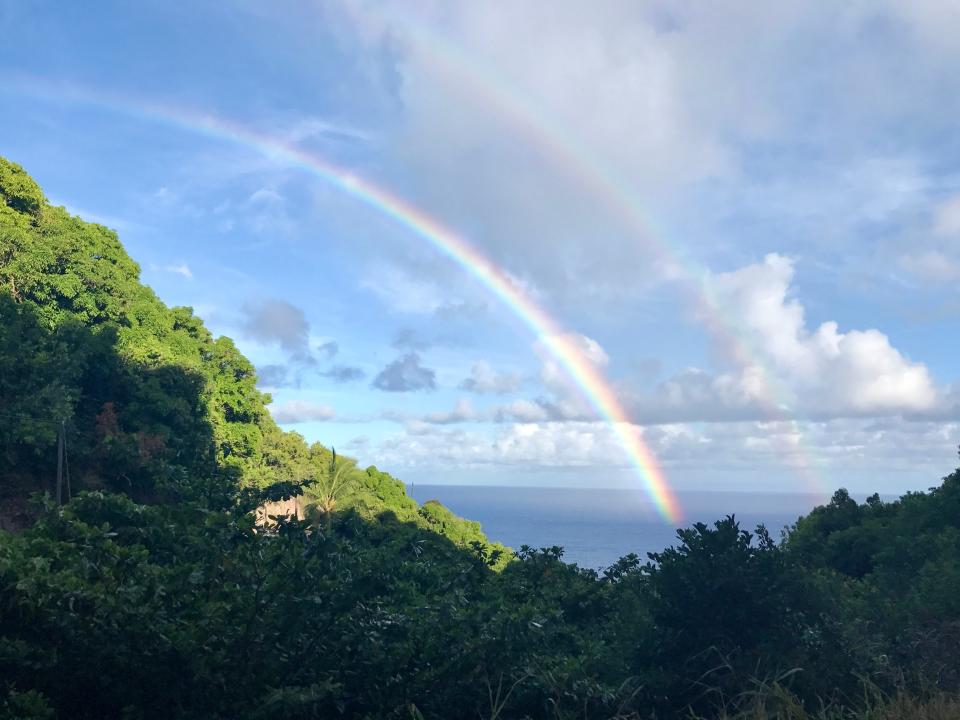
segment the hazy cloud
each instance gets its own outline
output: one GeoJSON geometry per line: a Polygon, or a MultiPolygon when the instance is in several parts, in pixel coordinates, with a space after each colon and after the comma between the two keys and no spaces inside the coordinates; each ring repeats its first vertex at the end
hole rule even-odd
{"type": "Polygon", "coordinates": [[[517,373],[498,373],[486,362],[481,361],[472,365],[470,377],[464,379],[459,385],[460,389],[480,394],[506,394],[517,391],[522,383],[522,376],[517,373]]]}
{"type": "Polygon", "coordinates": [[[179,264],[166,266],[164,269],[169,272],[180,275],[189,280],[192,280],[194,276],[189,266],[185,263],[181,263],[179,264]]]}
{"type": "Polygon", "coordinates": [[[300,383],[296,382],[291,382],[291,374],[285,365],[273,364],[269,364],[257,368],[258,385],[266,387],[280,388],[281,387],[287,387],[300,383]]]}
{"type": "Polygon", "coordinates": [[[414,329],[408,327],[398,330],[391,344],[395,349],[402,350],[406,350],[415,352],[422,351],[430,347],[431,343],[424,338],[414,329]]]}
{"type": "Polygon", "coordinates": [[[960,194],[955,194],[938,204],[935,210],[933,224],[933,229],[934,233],[941,236],[952,237],[960,236],[960,194]]]}
{"type": "Polygon", "coordinates": [[[310,351],[309,342],[310,326],[302,310],[286,301],[275,299],[269,299],[258,303],[245,305],[243,309],[245,316],[243,323],[243,331],[248,337],[265,344],[277,344],[296,361],[310,363],[315,361],[310,351]]]}
{"type": "Polygon", "coordinates": [[[960,280],[960,252],[955,256],[951,256],[940,250],[931,249],[912,254],[903,255],[899,258],[901,266],[907,271],[923,280],[939,283],[948,283],[960,280]]]}
{"type": "Polygon", "coordinates": [[[337,383],[346,383],[363,379],[366,374],[363,369],[353,366],[335,365],[319,374],[330,379],[337,383]]]}
{"type": "Polygon", "coordinates": [[[369,132],[356,126],[320,117],[304,117],[293,124],[285,134],[289,142],[299,144],[307,140],[331,138],[337,140],[343,140],[365,142],[370,141],[373,137],[369,132]]]}
{"type": "Polygon", "coordinates": [[[368,271],[367,275],[361,282],[361,286],[377,295],[389,310],[400,313],[418,315],[431,315],[449,302],[449,294],[432,280],[416,276],[397,266],[379,265],[368,271]]]}
{"type": "Polygon", "coordinates": [[[324,359],[329,360],[333,359],[339,353],[339,344],[335,341],[331,340],[320,344],[317,349],[320,354],[324,359]]]}
{"type": "Polygon", "coordinates": [[[936,283],[953,283],[960,280],[960,194],[954,194],[934,205],[925,238],[910,238],[910,248],[898,258],[902,268],[922,281],[936,283]]]}

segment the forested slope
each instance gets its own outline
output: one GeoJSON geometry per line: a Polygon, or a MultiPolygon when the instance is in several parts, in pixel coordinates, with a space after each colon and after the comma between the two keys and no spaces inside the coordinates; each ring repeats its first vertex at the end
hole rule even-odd
{"type": "MultiPolygon", "coordinates": [[[[257,390],[255,369],[228,337],[214,337],[188,307],[168,308],[140,279],[140,268],[127,254],[114,231],[69,215],[63,208],[51,206],[36,183],[19,166],[0,157],[0,479],[0,514],[7,525],[22,525],[30,520],[25,500],[33,490],[54,491],[58,434],[62,426],[68,448],[71,493],[101,489],[125,494],[142,503],[199,500],[212,507],[232,504],[236,491],[314,480],[320,493],[332,453],[320,444],[309,446],[299,434],[280,430],[268,412],[269,396],[257,390]]],[[[401,482],[371,467],[365,471],[350,469],[336,500],[360,507],[370,516],[386,510],[423,527],[435,528],[434,517],[407,497],[401,482]]],[[[464,542],[487,542],[477,526],[450,515],[448,529],[464,542]]]]}

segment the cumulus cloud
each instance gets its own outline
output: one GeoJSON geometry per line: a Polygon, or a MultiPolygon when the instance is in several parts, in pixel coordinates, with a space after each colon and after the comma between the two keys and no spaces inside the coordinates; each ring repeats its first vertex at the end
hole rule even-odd
{"type": "Polygon", "coordinates": [[[486,362],[481,361],[474,364],[471,369],[470,376],[462,381],[459,385],[460,389],[480,394],[491,394],[500,395],[514,392],[519,389],[522,383],[522,376],[517,373],[498,373],[486,362]]]}
{"type": "MultiPolygon", "coordinates": [[[[462,429],[444,429],[423,423],[409,423],[403,433],[387,437],[378,446],[376,454],[396,465],[443,467],[499,466],[582,467],[588,466],[609,467],[624,467],[628,464],[619,441],[608,425],[598,422],[547,422],[543,423],[516,423],[501,427],[492,434],[462,429]]],[[[642,435],[644,430],[633,427],[632,432],[642,435]]]]}
{"type": "Polygon", "coordinates": [[[434,370],[422,366],[420,356],[414,352],[410,352],[387,365],[373,380],[372,387],[389,392],[404,392],[428,390],[436,389],[436,374],[434,370]]]}
{"type": "Polygon", "coordinates": [[[258,303],[247,304],[243,308],[244,316],[242,328],[246,336],[264,344],[277,344],[296,361],[310,363],[315,362],[310,350],[309,341],[310,326],[303,311],[299,308],[283,300],[275,299],[268,299],[258,303]]]}
{"type": "Polygon", "coordinates": [[[334,410],[329,406],[302,400],[290,400],[279,405],[270,407],[271,413],[278,424],[292,424],[316,421],[327,421],[333,419],[335,415],[334,410]]]}
{"type": "Polygon", "coordinates": [[[556,415],[555,410],[542,401],[523,399],[517,399],[496,409],[495,417],[498,422],[514,421],[524,423],[545,421],[556,415]]]}
{"type": "Polygon", "coordinates": [[[474,421],[478,419],[478,415],[473,408],[469,400],[461,398],[457,403],[453,410],[429,413],[420,418],[420,421],[432,425],[443,425],[474,421]]]}
{"type": "Polygon", "coordinates": [[[911,361],[891,345],[888,337],[877,329],[840,331],[838,323],[829,320],[813,330],[807,327],[803,305],[790,295],[795,263],[789,259],[772,253],[762,262],[732,272],[715,275],[712,282],[719,312],[711,314],[704,319],[728,355],[735,357],[743,366],[740,387],[753,397],[763,392],[759,375],[769,367],[791,388],[792,403],[818,414],[881,414],[930,410],[937,403],[937,390],[931,375],[923,364],[911,361]],[[721,327],[720,317],[734,317],[738,328],[721,327]],[[734,331],[747,334],[747,345],[735,336],[734,331]]]}
{"type": "MultiPolygon", "coordinates": [[[[650,427],[628,426],[652,451],[670,479],[695,477],[700,482],[715,482],[724,477],[727,485],[818,493],[826,497],[837,487],[874,491],[902,490],[920,481],[924,490],[930,477],[941,476],[955,467],[960,423],[918,422],[898,417],[879,418],[846,418],[818,421],[752,421],[700,424],[673,423],[650,427]]],[[[422,423],[408,424],[402,432],[390,435],[368,449],[377,462],[396,467],[425,468],[531,467],[578,468],[580,483],[607,486],[613,481],[636,486],[638,481],[611,426],[601,422],[567,421],[516,423],[489,432],[482,429],[440,428],[422,423]]]]}
{"type": "Polygon", "coordinates": [[[567,421],[562,412],[547,399],[543,398],[534,400],[520,399],[501,405],[476,409],[468,399],[460,398],[453,409],[425,413],[417,415],[390,410],[383,412],[381,418],[406,425],[408,429],[415,428],[426,433],[431,425],[449,425],[468,422],[493,422],[498,424],[543,422],[548,421],[567,421]]]}
{"type": "Polygon", "coordinates": [[[827,321],[813,329],[807,326],[805,309],[793,293],[794,261],[772,253],[762,261],[731,272],[715,274],[709,278],[709,304],[704,306],[701,319],[710,332],[721,355],[734,369],[714,375],[698,369],[689,369],[661,383],[651,395],[635,395],[630,402],[636,418],[646,423],[691,420],[738,420],[765,417],[832,417],[927,413],[935,410],[944,400],[927,367],[911,360],[891,345],[889,338],[878,329],[841,331],[837,322],[827,321]]]}
{"type": "MultiPolygon", "coordinates": [[[[808,325],[804,306],[795,295],[793,259],[771,253],[764,260],[730,272],[713,274],[707,277],[709,304],[703,304],[700,320],[708,330],[722,365],[719,372],[690,367],[656,384],[651,390],[638,390],[627,377],[617,384],[617,393],[635,421],[646,426],[693,422],[789,421],[802,417],[819,419],[900,415],[916,419],[953,417],[959,404],[948,388],[938,387],[926,366],[907,357],[878,329],[841,329],[837,322],[827,321],[813,328],[808,325]]],[[[490,409],[482,415],[499,423],[592,422],[597,413],[549,349],[559,345],[604,372],[610,357],[598,341],[583,334],[571,333],[538,341],[534,346],[542,361],[540,378],[547,393],[539,397],[519,399],[490,409]]],[[[479,364],[471,375],[478,387],[497,388],[492,368],[479,364]]],[[[461,389],[473,389],[471,382],[463,382],[461,389]]]]}

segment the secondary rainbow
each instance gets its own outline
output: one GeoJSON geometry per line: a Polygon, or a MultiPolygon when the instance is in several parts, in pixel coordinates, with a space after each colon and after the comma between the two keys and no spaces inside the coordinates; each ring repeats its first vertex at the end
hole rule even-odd
{"type": "Polygon", "coordinates": [[[210,114],[199,114],[184,109],[134,101],[66,86],[45,89],[35,82],[22,88],[22,92],[58,101],[73,100],[165,123],[252,149],[266,156],[300,168],[390,218],[422,239],[463,268],[505,304],[538,338],[568,375],[601,418],[607,422],[623,448],[630,463],[638,473],[644,488],[659,514],[674,524],[682,519],[681,508],[660,467],[607,380],[549,314],[535,302],[500,268],[457,234],[424,212],[393,193],[321,157],[273,137],[258,133],[210,114]]]}

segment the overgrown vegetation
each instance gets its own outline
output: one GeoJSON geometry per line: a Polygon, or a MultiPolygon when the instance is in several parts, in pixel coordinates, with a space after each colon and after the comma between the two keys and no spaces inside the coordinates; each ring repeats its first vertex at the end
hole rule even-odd
{"type": "Polygon", "coordinates": [[[821,720],[958,717],[960,681],[960,470],[932,490],[885,503],[875,496],[860,505],[843,492],[799,521],[779,543],[762,528],[749,533],[732,517],[678,531],[675,546],[644,559],[629,555],[600,573],[563,563],[561,548],[521,548],[515,555],[485,539],[478,525],[458,518],[434,501],[418,507],[396,479],[372,467],[364,469],[273,424],[252,368],[227,338],[213,338],[187,308],[168,309],[146,288],[113,233],[49,206],[32,180],[17,166],[0,160],[0,512],[23,529],[0,533],[0,718],[713,718],[821,720]],[[252,511],[267,500],[299,495],[309,517],[257,528],[252,511]],[[53,460],[61,427],[70,448],[73,499],[61,508],[53,502],[53,460]]]}

